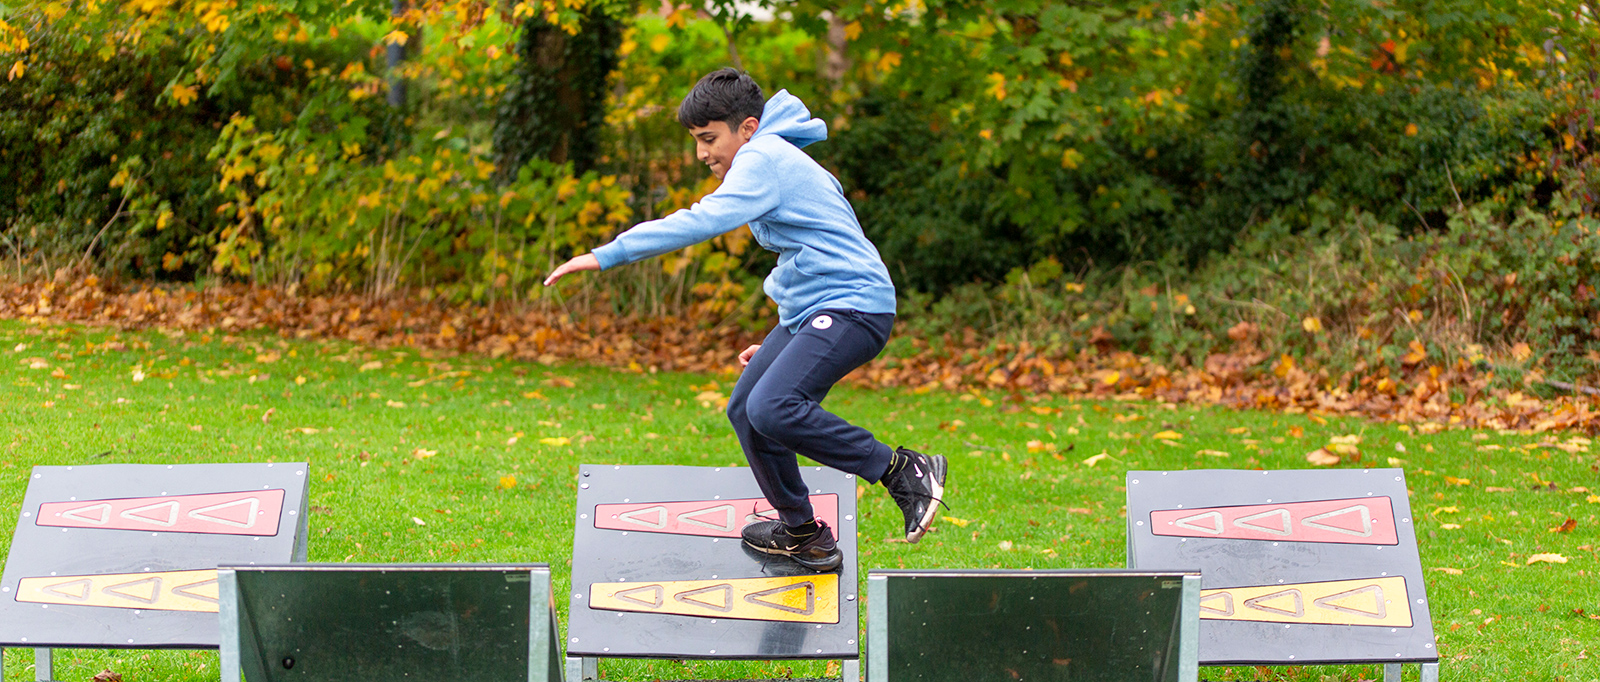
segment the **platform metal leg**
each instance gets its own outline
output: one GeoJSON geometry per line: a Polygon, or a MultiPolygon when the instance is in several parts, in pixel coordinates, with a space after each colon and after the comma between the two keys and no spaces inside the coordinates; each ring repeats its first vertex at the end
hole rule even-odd
{"type": "Polygon", "coordinates": [[[38,648],[34,650],[35,656],[36,680],[42,682],[48,682],[53,680],[52,659],[52,650],[48,648],[38,648]]]}
{"type": "MultiPolygon", "coordinates": [[[[1439,663],[1420,663],[1419,678],[1420,682],[1439,682],[1439,663]]],[[[1402,678],[1403,665],[1391,663],[1384,666],[1384,682],[1401,682],[1402,678]]]]}
{"type": "Polygon", "coordinates": [[[573,657],[569,656],[566,660],[566,682],[583,682],[598,680],[598,658],[582,657],[573,657]]]}
{"type": "Polygon", "coordinates": [[[841,682],[861,682],[860,667],[861,663],[859,659],[842,660],[841,669],[841,682]]]}

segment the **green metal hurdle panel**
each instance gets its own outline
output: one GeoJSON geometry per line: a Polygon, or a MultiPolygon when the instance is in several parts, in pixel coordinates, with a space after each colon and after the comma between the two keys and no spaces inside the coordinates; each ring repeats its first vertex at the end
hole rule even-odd
{"type": "Polygon", "coordinates": [[[867,679],[873,682],[908,682],[914,680],[981,682],[1071,681],[1076,682],[1195,682],[1198,678],[1199,572],[1092,569],[1088,570],[871,570],[868,575],[868,624],[867,679]]]}
{"type": "Polygon", "coordinates": [[[421,564],[389,565],[333,564],[296,564],[265,566],[226,566],[219,569],[221,652],[221,679],[225,682],[246,682],[416,680],[430,682],[504,682],[508,681],[553,682],[561,681],[561,660],[549,569],[545,564],[509,565],[421,564]]]}

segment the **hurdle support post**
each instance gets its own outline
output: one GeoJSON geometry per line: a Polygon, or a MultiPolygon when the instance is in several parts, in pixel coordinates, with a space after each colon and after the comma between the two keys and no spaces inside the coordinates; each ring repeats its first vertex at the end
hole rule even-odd
{"type": "MultiPolygon", "coordinates": [[[[34,652],[36,664],[36,680],[50,680],[53,676],[51,661],[52,650],[47,648],[35,648],[34,652]]],[[[0,682],[5,680],[4,648],[0,648],[0,682]]]]}
{"type": "MultiPolygon", "coordinates": [[[[1438,663],[1425,663],[1419,663],[1419,682],[1439,682],[1438,663]]],[[[1384,665],[1384,682],[1402,682],[1403,664],[1392,663],[1384,665]]]]}
{"type": "Polygon", "coordinates": [[[598,658],[568,656],[566,660],[566,682],[584,682],[598,680],[598,658]]]}

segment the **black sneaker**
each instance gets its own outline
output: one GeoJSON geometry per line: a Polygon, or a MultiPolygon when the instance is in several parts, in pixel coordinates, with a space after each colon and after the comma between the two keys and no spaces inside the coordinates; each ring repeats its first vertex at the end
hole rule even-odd
{"type": "Polygon", "coordinates": [[[947,467],[946,457],[936,455],[929,456],[902,447],[897,449],[896,454],[910,459],[898,472],[885,478],[883,482],[904,515],[907,542],[916,543],[930,529],[938,507],[941,503],[947,467]]]}
{"type": "Polygon", "coordinates": [[[838,549],[833,533],[820,518],[817,522],[818,531],[807,536],[797,537],[789,533],[789,529],[779,521],[758,521],[745,526],[741,531],[743,543],[754,550],[768,554],[787,556],[806,568],[821,572],[834,571],[842,565],[842,552],[838,549]]]}

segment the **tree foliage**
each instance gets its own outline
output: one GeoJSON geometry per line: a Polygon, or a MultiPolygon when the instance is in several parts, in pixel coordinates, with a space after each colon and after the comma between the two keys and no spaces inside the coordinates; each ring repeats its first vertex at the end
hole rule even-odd
{"type": "MultiPolygon", "coordinates": [[[[870,1],[832,8],[851,21],[854,54],[898,117],[911,116],[935,136],[938,150],[917,174],[944,182],[954,196],[989,195],[976,212],[996,225],[974,234],[1020,233],[1018,246],[1038,256],[1054,255],[1071,264],[1112,264],[1177,254],[1193,259],[1228,247],[1240,233],[1276,220],[1306,226],[1313,196],[1369,210],[1407,230],[1442,228],[1444,210],[1464,201],[1487,200],[1503,211],[1548,199],[1554,180],[1534,159],[1586,157],[1587,128],[1565,141],[1553,140],[1550,119],[1584,109],[1581,94],[1589,92],[1594,30],[1580,2],[1315,2],[1268,0],[1238,4],[1113,2],[1085,5],[1018,0],[994,2],[928,2],[886,8],[870,1]]],[[[857,202],[905,205],[900,222],[917,226],[950,208],[915,199],[921,187],[891,188],[857,202]]],[[[895,145],[857,152],[890,177],[895,159],[923,160],[895,145]]],[[[962,268],[977,280],[997,277],[975,259],[962,268]]],[[[931,275],[923,279],[949,286],[961,281],[931,275]]]]}
{"type": "MultiPolygon", "coordinates": [[[[1065,3],[1036,0],[872,0],[636,5],[629,0],[418,0],[394,17],[388,2],[316,0],[32,0],[0,14],[0,61],[9,62],[0,91],[0,163],[14,183],[0,190],[10,251],[82,257],[140,275],[237,277],[377,292],[412,285],[483,300],[518,293],[542,260],[587,248],[630,224],[686,205],[714,186],[670,114],[697,76],[730,62],[743,64],[771,91],[789,88],[832,125],[832,139],[810,150],[838,175],[903,289],[941,293],[972,282],[1000,283],[1045,261],[1064,272],[1166,259],[1195,264],[1256,234],[1296,233],[1351,208],[1410,235],[1439,230],[1467,205],[1503,222],[1569,195],[1586,214],[1596,203],[1591,158],[1595,28],[1579,0],[1402,0],[1375,2],[1287,0],[1065,3]],[[379,97],[390,77],[411,83],[410,105],[394,110],[379,97]],[[413,57],[387,74],[382,52],[402,44],[413,57]],[[776,12],[776,20],[756,21],[753,8],[776,12]]],[[[730,305],[743,301],[767,262],[733,238],[662,263],[661,271],[730,305]]]]}

